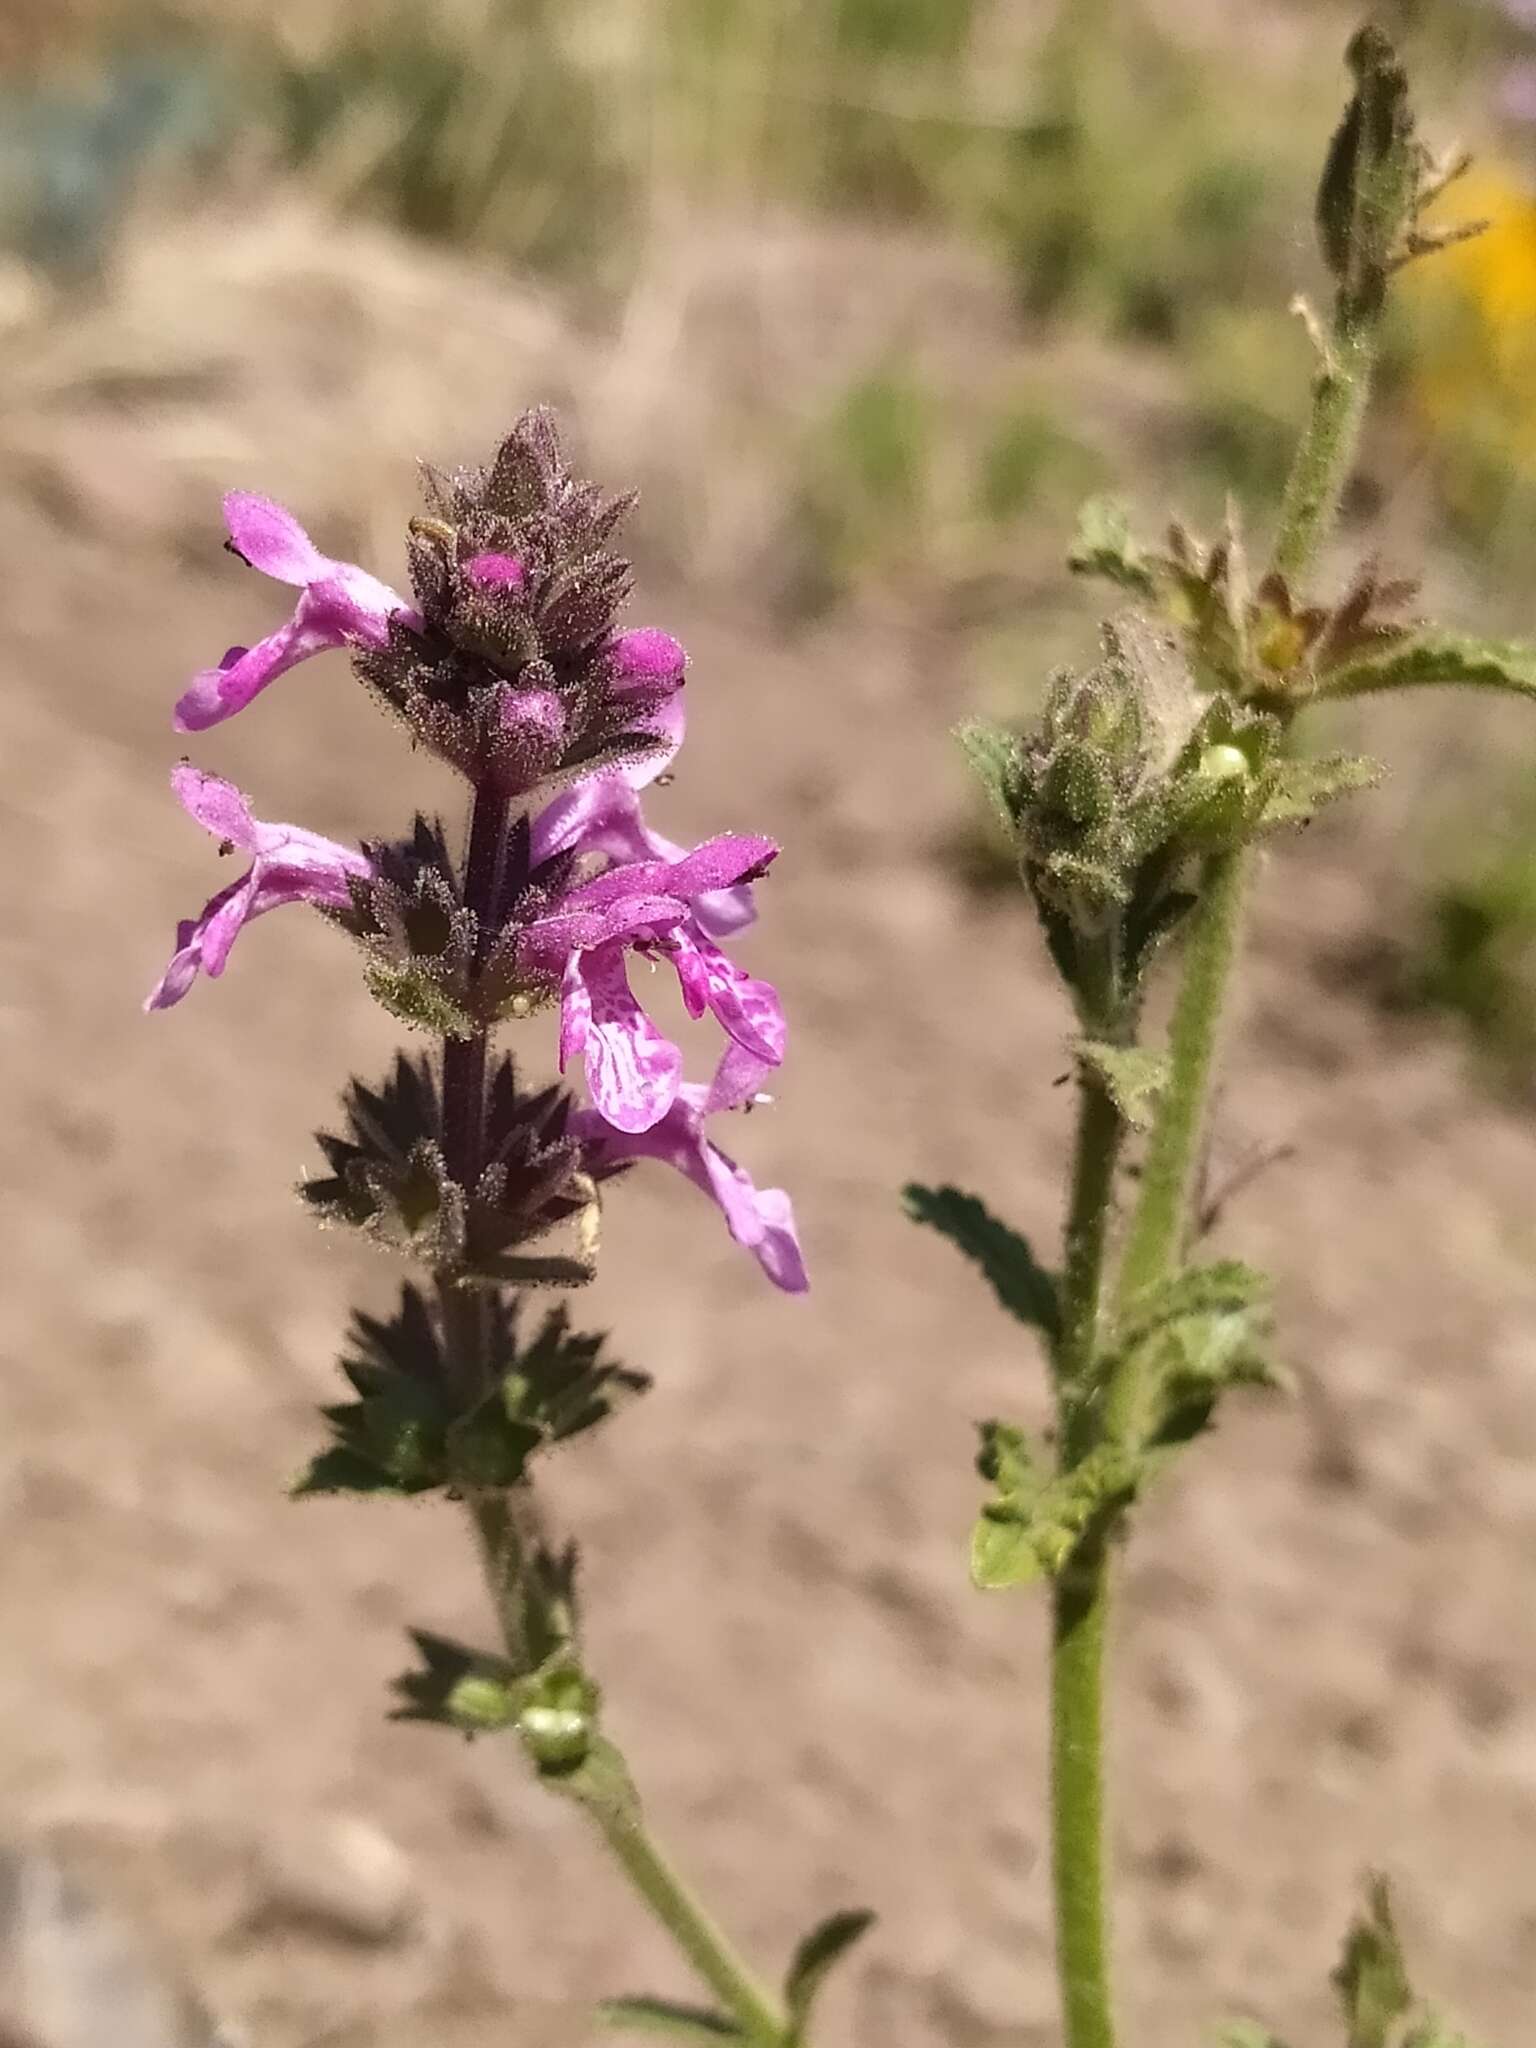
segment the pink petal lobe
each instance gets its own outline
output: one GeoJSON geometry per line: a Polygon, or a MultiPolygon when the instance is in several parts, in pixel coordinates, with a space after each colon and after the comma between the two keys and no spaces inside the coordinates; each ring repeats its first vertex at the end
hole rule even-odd
{"type": "Polygon", "coordinates": [[[273,578],[295,585],[303,585],[325,575],[330,566],[296,518],[273,501],[253,493],[230,491],[223,501],[228,532],[236,548],[249,564],[273,578]]]}
{"type": "Polygon", "coordinates": [[[185,811],[215,838],[250,852],[256,851],[258,828],[248,801],[232,783],[198,769],[190,762],[183,761],[173,769],[171,777],[173,791],[185,811]]]}

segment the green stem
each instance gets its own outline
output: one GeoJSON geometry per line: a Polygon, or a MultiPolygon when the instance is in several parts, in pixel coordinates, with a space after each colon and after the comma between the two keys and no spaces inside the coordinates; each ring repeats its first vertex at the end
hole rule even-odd
{"type": "MultiPolygon", "coordinates": [[[[1171,1272],[1184,1248],[1189,1202],[1205,1127],[1206,1107],[1226,989],[1238,948],[1252,852],[1242,848],[1207,859],[1189,936],[1184,973],[1170,1038],[1170,1076],[1149,1150],[1120,1277],[1121,1304],[1171,1272]]],[[[1369,395],[1378,337],[1378,318],[1361,311],[1342,295],[1313,386],[1312,409],[1284,492],[1272,566],[1294,584],[1306,575],[1336,516],[1351,468],[1369,395]]],[[[1135,1408],[1135,1387],[1112,1389],[1111,1408],[1120,1419],[1135,1408]]]]}
{"type": "Polygon", "coordinates": [[[1107,1890],[1104,1880],[1103,1672],[1108,1592],[1108,1561],[1103,1542],[1096,1542],[1056,1582],[1053,1590],[1051,1787],[1053,1830],[1053,1875],[1058,1963],[1066,2048],[1114,2048],[1115,2035],[1110,1990],[1107,1890]]]}
{"type": "MultiPolygon", "coordinates": [[[[789,2037],[789,2022],[667,1860],[640,1818],[637,1800],[583,1797],[580,1801],[637,1892],[754,2048],[783,2048],[789,2037]]],[[[509,1652],[516,1658],[526,1654],[527,1622],[523,1607],[529,1591],[523,1566],[530,1541],[520,1526],[511,1492],[476,1493],[468,1502],[479,1545],[487,1584],[509,1652]]]]}
{"type": "MultiPolygon", "coordinates": [[[[1067,2048],[1114,2048],[1103,1839],[1102,1674],[1107,1592],[1106,1560],[1102,1542],[1092,1541],[1055,1586],[1052,1655],[1051,1814],[1058,1974],[1067,2048]]],[[[1080,1068],[1078,1115],[1066,1229],[1060,1332],[1054,1355],[1060,1418],[1059,1465],[1066,1471],[1090,1451],[1100,1425],[1093,1403],[1083,1398],[1098,1355],[1115,1183],[1126,1126],[1115,1104],[1093,1072],[1080,1068]]],[[[1110,932],[1098,959],[1082,963],[1093,981],[1080,989],[1085,1024],[1092,1035],[1121,1044],[1134,1028],[1133,1007],[1121,996],[1118,932],[1110,932]]]]}
{"type": "MultiPolygon", "coordinates": [[[[582,1802],[638,1892],[755,2048],[783,2048],[790,2026],[662,1855],[640,1820],[635,1802],[588,1799],[582,1802]]],[[[529,1603],[542,1597],[529,1561],[539,1546],[533,1501],[524,1487],[521,1500],[509,1489],[471,1493],[467,1501],[501,1634],[514,1661],[528,1657],[531,1638],[559,1639],[569,1631],[569,1616],[531,1611],[529,1603]]],[[[477,1184],[483,1165],[489,1034],[482,1029],[466,1039],[447,1041],[443,1058],[443,1144],[450,1170],[465,1188],[477,1184]]],[[[508,799],[488,786],[475,794],[466,862],[465,900],[479,922],[479,953],[482,959],[492,936],[507,854],[508,799]]],[[[446,1349],[456,1387],[467,1407],[485,1391],[488,1380],[488,1298],[449,1270],[437,1276],[446,1349]]]]}
{"type": "Polygon", "coordinates": [[[789,2023],[775,2002],[736,1955],[729,1941],[672,1867],[640,1819],[606,1804],[594,1804],[589,1808],[607,1844],[635,1888],[740,2029],[745,2038],[759,2048],[781,2048],[789,2036],[789,2023]]]}
{"type": "MultiPolygon", "coordinates": [[[[1119,1290],[1122,1305],[1165,1276],[1182,1254],[1191,1194],[1199,1160],[1226,988],[1239,946],[1249,864],[1246,848],[1207,858],[1170,1033],[1168,1079],[1143,1166],[1141,1190],[1122,1261],[1119,1290]]],[[[1111,1385],[1107,1427],[1122,1421],[1134,1390],[1111,1385]]]]}
{"type": "MultiPolygon", "coordinates": [[[[1102,1675],[1108,1584],[1104,1545],[1094,1541],[1053,1588],[1051,1739],[1051,1807],[1057,1960],[1066,2048],[1114,2048],[1109,1961],[1108,1896],[1104,1882],[1102,1720],[1102,1675]]],[[[1088,1452],[1099,1424],[1090,1403],[1072,1397],[1089,1379],[1098,1347],[1107,1252],[1114,1207],[1113,1190],[1125,1126],[1114,1104],[1093,1078],[1083,1075],[1067,1226],[1061,1333],[1055,1354],[1061,1416],[1060,1458],[1064,1470],[1088,1452]]]]}
{"type": "Polygon", "coordinates": [[[1272,567],[1293,584],[1306,574],[1335,519],[1351,467],[1369,395],[1377,342],[1376,323],[1340,313],[1325,345],[1327,353],[1314,378],[1312,412],[1295,456],[1281,505],[1272,567]]]}
{"type": "Polygon", "coordinates": [[[1061,1293],[1061,1329],[1056,1351],[1057,1378],[1064,1388],[1082,1384],[1091,1368],[1097,1349],[1105,1264],[1114,1209],[1113,1192],[1125,1124],[1111,1099],[1097,1081],[1085,1075],[1080,1083],[1077,1130],[1065,1239],[1065,1261],[1061,1293]]]}
{"type": "MultiPolygon", "coordinates": [[[[1105,1538],[1092,1535],[1054,1589],[1052,1660],[1052,1774],[1053,1872],[1065,2048],[1114,2048],[1104,1856],[1103,1692],[1110,1562],[1105,1538]]],[[[1118,1281],[1121,1305],[1168,1275],[1183,1256],[1228,983],[1240,946],[1252,853],[1239,848],[1207,858],[1170,1034],[1168,1082],[1149,1147],[1118,1281]]],[[[1376,323],[1344,303],[1343,295],[1315,382],[1312,407],[1283,500],[1273,566],[1293,584],[1305,575],[1336,517],[1364,415],[1375,351],[1376,323]]],[[[1064,1392],[1084,1380],[1098,1351],[1106,1249],[1121,1128],[1112,1106],[1088,1083],[1081,1103],[1067,1238],[1057,1376],[1064,1392]]],[[[1097,1443],[1133,1435],[1141,1389],[1127,1364],[1112,1377],[1099,1412],[1064,1402],[1063,1462],[1070,1466],[1097,1443]]]]}

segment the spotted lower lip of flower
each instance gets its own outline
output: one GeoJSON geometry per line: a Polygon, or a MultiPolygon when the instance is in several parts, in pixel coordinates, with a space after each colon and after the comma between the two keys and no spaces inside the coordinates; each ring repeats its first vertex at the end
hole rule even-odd
{"type": "Polygon", "coordinates": [[[255,820],[248,802],[233,785],[183,762],[172,772],[172,789],[185,810],[228,850],[239,849],[253,856],[247,874],[213,895],[198,918],[178,923],[175,950],[166,970],[146,1000],[145,1010],[167,1009],[182,999],[200,972],[214,979],[223,973],[236,937],[250,920],[284,904],[302,902],[343,909],[350,903],[350,879],[369,877],[373,866],[365,854],[298,827],[255,820]]]}
{"type": "Polygon", "coordinates": [[[757,1189],[749,1174],[706,1136],[706,1118],[732,1105],[719,1075],[710,1087],[682,1084],[664,1117],[645,1132],[624,1134],[613,1130],[595,1109],[576,1110],[568,1128],[581,1139],[598,1171],[643,1158],[655,1158],[675,1168],[719,1206],[733,1240],[751,1252],[769,1279],[786,1293],[804,1293],[809,1285],[790,1198],[781,1188],[757,1189]]]}
{"type": "Polygon", "coordinates": [[[230,492],[223,501],[231,545],[244,560],[267,575],[300,588],[301,594],[290,620],[255,646],[231,648],[217,666],[198,673],[176,706],[175,729],[185,732],[205,730],[242,710],[274,680],[311,656],[332,648],[359,646],[381,648],[387,644],[390,620],[398,616],[408,625],[420,625],[419,617],[402,596],[358,566],[323,556],[291,513],[267,499],[244,492],[230,492]]]}
{"type": "Polygon", "coordinates": [[[651,860],[616,866],[571,889],[560,904],[525,928],[519,945],[522,963],[532,974],[561,979],[561,1066],[584,1054],[589,1088],[599,1112],[614,1128],[634,1135],[657,1125],[677,1099],[682,1070],[681,1051],[659,1031],[629,988],[625,954],[630,948],[673,965],[689,1014],[712,1013],[733,1041],[752,1076],[760,1076],[783,1061],[786,1027],[775,989],[733,963],[699,924],[696,901],[761,874],[779,851],[768,839],[723,835],[673,862],[651,860]]]}

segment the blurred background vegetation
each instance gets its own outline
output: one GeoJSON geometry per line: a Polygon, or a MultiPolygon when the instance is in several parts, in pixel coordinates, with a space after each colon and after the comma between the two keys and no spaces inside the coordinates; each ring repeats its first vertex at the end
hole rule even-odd
{"type": "MultiPolygon", "coordinates": [[[[647,429],[670,463],[651,542],[671,563],[790,632],[849,607],[879,610],[927,631],[992,709],[1026,703],[1091,613],[1059,569],[1078,501],[1111,484],[1154,526],[1173,509],[1208,522],[1234,493],[1261,523],[1283,476],[1307,376],[1307,343],[1285,302],[1319,282],[1303,223],[1354,10],[1317,0],[589,0],[7,0],[0,22],[0,350],[42,323],[61,335],[111,293],[124,246],[149,224],[218,206],[247,215],[297,196],[327,217],[362,216],[553,296],[572,331],[611,347],[621,393],[647,350],[684,392],[647,429]],[[867,308],[829,350],[814,313],[818,273],[867,308]],[[677,295],[720,299],[682,361],[677,295]],[[666,430],[691,397],[699,431],[666,430]]],[[[1353,514],[1410,562],[1428,549],[1435,596],[1499,629],[1531,629],[1528,556],[1536,513],[1536,0],[1402,0],[1388,11],[1444,132],[1477,148],[1478,166],[1445,200],[1447,218],[1487,217],[1488,232],[1418,271],[1400,306],[1353,514]]],[[[1536,758],[1523,741],[1497,788],[1435,750],[1400,805],[1403,946],[1379,976],[1384,1001],[1453,1012],[1493,1086],[1529,1089],[1536,1046],[1536,758]]],[[[993,872],[980,825],[962,851],[979,886],[993,872]]]]}

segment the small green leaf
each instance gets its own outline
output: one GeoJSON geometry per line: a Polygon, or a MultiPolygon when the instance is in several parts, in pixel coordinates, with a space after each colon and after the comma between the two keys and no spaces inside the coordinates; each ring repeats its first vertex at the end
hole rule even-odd
{"type": "Polygon", "coordinates": [[[1366,1909],[1347,1935],[1342,1958],[1333,1976],[1348,2030],[1348,2048],[1391,2048],[1395,2023],[1407,2014],[1413,2001],[1405,1961],[1393,1917],[1389,1886],[1379,1874],[1369,1879],[1366,1909]]]}
{"type": "Polygon", "coordinates": [[[1080,510],[1077,527],[1067,561],[1073,574],[1100,576],[1146,599],[1156,595],[1155,579],[1132,535],[1127,507],[1115,498],[1102,496],[1089,499],[1080,510]]]}
{"type": "Polygon", "coordinates": [[[1003,824],[1012,830],[1017,823],[1022,763],[1020,741],[1004,728],[979,720],[968,720],[955,729],[955,735],[966,757],[1003,824]]]}
{"type": "Polygon", "coordinates": [[[1419,634],[1409,643],[1397,643],[1372,658],[1352,662],[1327,675],[1321,693],[1330,698],[1349,698],[1382,691],[1418,686],[1463,685],[1536,697],[1536,646],[1518,642],[1502,642],[1435,630],[1419,634]]]}
{"type": "Polygon", "coordinates": [[[641,1995],[604,2000],[597,2008],[597,2017],[601,2024],[617,2031],[670,2035],[684,2040],[714,2042],[743,2040],[744,2036],[732,2020],[709,2009],[641,1995]]]}
{"type": "Polygon", "coordinates": [[[1350,794],[1377,786],[1385,772],[1382,765],[1364,757],[1337,754],[1289,760],[1277,764],[1257,822],[1260,831],[1307,822],[1321,806],[1350,794]]]}
{"type": "Polygon", "coordinates": [[[1166,1055],[1150,1049],[1114,1046],[1100,1041],[1084,1039],[1077,1042],[1073,1048],[1080,1065],[1097,1080],[1113,1102],[1123,1121],[1134,1129],[1143,1130],[1149,1126],[1156,1103],[1167,1082],[1169,1067],[1166,1055]]]}
{"type": "Polygon", "coordinates": [[[1189,1270],[1135,1302],[1103,1371],[1111,1371],[1120,1358],[1137,1355],[1136,1380],[1144,1392],[1135,1434],[1148,1475],[1208,1426],[1221,1393],[1235,1385],[1274,1386],[1284,1384],[1264,1350],[1269,1327],[1269,1284],[1262,1275],[1236,1261],[1222,1261],[1189,1270]]]}
{"type": "Polygon", "coordinates": [[[392,1710],[391,1719],[434,1722],[470,1735],[505,1728],[515,1721],[519,1696],[518,1673],[507,1659],[473,1650],[453,1640],[427,1631],[410,1631],[421,1660],[418,1667],[395,1678],[392,1688],[400,1703],[392,1710]]]}
{"type": "Polygon", "coordinates": [[[790,2022],[790,2041],[798,2041],[804,2032],[813,2002],[831,1969],[873,1925],[877,1915],[866,1909],[851,1909],[834,1914],[820,1924],[799,1944],[785,1979],[784,1996],[790,2022]]]}
{"type": "MultiPolygon", "coordinates": [[[[1070,1561],[1091,1525],[1127,1504],[1134,1495],[1140,1475],[1138,1461],[1114,1444],[1103,1444],[1066,1472],[1041,1480],[1030,1467],[1021,1484],[1010,1486],[1006,1476],[1000,1481],[998,1498],[985,1506],[972,1535],[972,1579],[982,1590],[1001,1590],[1058,1575],[1070,1561]]],[[[1018,1432],[1009,1431],[1009,1450],[1019,1449],[1018,1432]]]]}
{"type": "Polygon", "coordinates": [[[1030,1523],[1008,1516],[989,1506],[979,1515],[972,1534],[970,1564],[972,1583],[982,1591],[1005,1590],[1037,1582],[1043,1574],[1030,1523]]]}
{"type": "Polygon", "coordinates": [[[995,1218],[979,1199],[948,1184],[937,1189],[914,1183],[903,1188],[903,1199],[908,1215],[944,1235],[982,1270],[1002,1306],[1021,1323],[1037,1328],[1052,1342],[1059,1331],[1059,1301],[1055,1277],[1038,1264],[1026,1240],[995,1218]]]}

